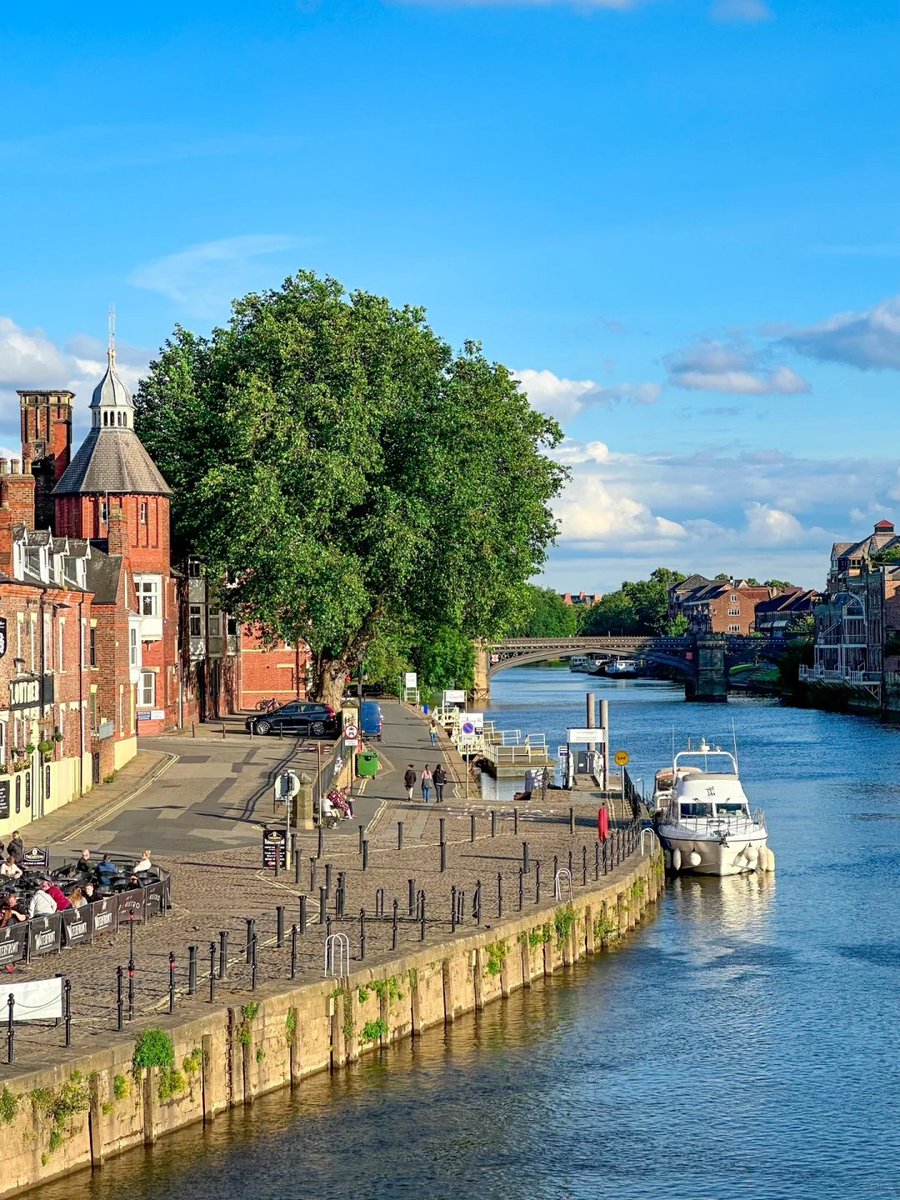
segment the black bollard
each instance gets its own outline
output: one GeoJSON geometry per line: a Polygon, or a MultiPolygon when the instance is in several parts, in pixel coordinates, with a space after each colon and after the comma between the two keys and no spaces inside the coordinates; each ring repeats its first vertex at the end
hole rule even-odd
{"type": "Polygon", "coordinates": [[[528,841],[523,841],[523,861],[522,868],[525,874],[530,874],[530,851],[528,841]]]}
{"type": "Polygon", "coordinates": [[[439,817],[439,840],[441,843],[445,842],[445,823],[446,819],[443,817],[439,817]]]}
{"type": "Polygon", "coordinates": [[[317,849],[317,853],[316,855],[317,859],[322,859],[324,848],[324,827],[320,825],[318,828],[317,849]]]}
{"type": "Polygon", "coordinates": [[[246,961],[249,965],[252,960],[252,947],[256,935],[255,930],[256,922],[254,918],[245,918],[246,924],[246,961]]]}
{"type": "Polygon", "coordinates": [[[554,854],[553,863],[553,870],[554,886],[555,886],[557,874],[558,874],[558,856],[554,854]]]}
{"type": "Polygon", "coordinates": [[[498,871],[497,878],[497,914],[499,920],[503,915],[503,900],[502,877],[502,873],[498,871]]]}
{"type": "Polygon", "coordinates": [[[291,928],[291,953],[290,976],[291,980],[294,980],[296,976],[297,958],[298,942],[298,927],[294,923],[291,928]]]}
{"type": "Polygon", "coordinates": [[[301,881],[301,854],[299,849],[294,850],[294,881],[295,885],[299,885],[301,881]]]}
{"type": "Polygon", "coordinates": [[[64,1011],[65,1033],[65,1045],[67,1048],[71,1046],[72,1022],[71,989],[71,982],[68,978],[64,980],[64,1011]]]}
{"type": "Polygon", "coordinates": [[[13,1064],[15,1055],[14,1051],[15,1031],[14,1018],[15,998],[13,993],[10,993],[8,997],[7,1051],[7,1064],[13,1064]]]}
{"type": "Polygon", "coordinates": [[[583,886],[586,886],[588,881],[588,861],[587,846],[583,844],[582,857],[582,882],[583,886]]]}
{"type": "Polygon", "coordinates": [[[569,819],[570,835],[574,835],[575,831],[575,812],[574,807],[570,806],[569,811],[569,819]]]}
{"type": "Polygon", "coordinates": [[[362,855],[364,844],[364,826],[360,823],[358,826],[358,852],[362,855]]]}
{"type": "Polygon", "coordinates": [[[408,916],[413,917],[415,911],[416,891],[414,879],[408,879],[408,916]]]}
{"type": "Polygon", "coordinates": [[[451,888],[451,933],[455,933],[457,921],[457,889],[454,884],[451,888]]]}
{"type": "Polygon", "coordinates": [[[324,924],[326,920],[327,898],[324,886],[320,886],[319,893],[319,924],[324,924]]]}
{"type": "Polygon", "coordinates": [[[307,896],[302,894],[299,898],[299,932],[301,936],[306,934],[307,930],[307,896]]]}
{"type": "Polygon", "coordinates": [[[317,886],[317,861],[315,856],[310,856],[310,876],[309,893],[315,893],[317,886]]]}
{"type": "Polygon", "coordinates": [[[470,840],[473,844],[476,840],[477,833],[476,830],[476,816],[473,812],[470,816],[470,840]]]}
{"type": "Polygon", "coordinates": [[[496,810],[491,810],[491,837],[495,838],[497,834],[497,815],[496,810]]]}
{"type": "Polygon", "coordinates": [[[392,908],[392,950],[396,950],[398,941],[398,923],[399,901],[394,897],[392,908]]]}
{"type": "Polygon", "coordinates": [[[473,897],[473,916],[477,925],[481,925],[482,913],[482,907],[481,903],[482,889],[481,881],[478,879],[473,897]]]}
{"type": "Polygon", "coordinates": [[[326,940],[332,936],[332,919],[330,915],[326,919],[326,940]]]}
{"type": "Polygon", "coordinates": [[[124,1028],[124,968],[120,965],[117,969],[117,1030],[121,1032],[124,1028]]]}
{"type": "Polygon", "coordinates": [[[176,958],[174,951],[170,951],[168,958],[168,1010],[170,1014],[174,1013],[175,1003],[175,974],[176,958]]]}
{"type": "Polygon", "coordinates": [[[402,852],[404,841],[404,821],[397,821],[397,850],[402,852]]]}
{"type": "Polygon", "coordinates": [[[426,900],[425,893],[423,890],[421,893],[420,918],[420,940],[424,942],[426,935],[426,900]]]}
{"type": "Polygon", "coordinates": [[[284,948],[284,937],[285,923],[284,919],[285,909],[285,905],[278,905],[276,908],[276,948],[284,948]]]}
{"type": "Polygon", "coordinates": [[[210,1004],[215,1001],[216,970],[216,944],[212,940],[209,945],[210,966],[209,997],[210,1004]]]}
{"type": "Polygon", "coordinates": [[[188,948],[188,995],[195,995],[197,988],[197,967],[198,949],[197,945],[190,945],[188,948]]]}
{"type": "Polygon", "coordinates": [[[223,981],[227,976],[228,960],[228,950],[229,932],[227,930],[219,932],[219,955],[218,978],[223,981]]]}
{"type": "Polygon", "coordinates": [[[514,807],[513,811],[514,831],[513,829],[514,835],[518,835],[519,821],[519,812],[517,807],[514,807]]]}
{"type": "Polygon", "coordinates": [[[369,845],[368,840],[363,840],[361,849],[362,855],[362,868],[364,871],[368,870],[368,859],[369,845]]]}
{"type": "Polygon", "coordinates": [[[524,903],[524,871],[522,867],[519,868],[518,891],[518,910],[520,913],[523,909],[524,903]]]}
{"type": "Polygon", "coordinates": [[[336,899],[336,916],[341,919],[344,917],[346,901],[346,876],[344,872],[340,872],[338,878],[338,885],[336,899]]]}
{"type": "Polygon", "coordinates": [[[446,869],[447,847],[445,842],[441,842],[439,847],[440,861],[440,872],[443,873],[446,869]]]}
{"type": "Polygon", "coordinates": [[[366,913],[364,907],[360,911],[359,924],[360,922],[360,960],[364,961],[366,953],[366,913]]]}
{"type": "Polygon", "coordinates": [[[331,894],[332,880],[332,864],[327,863],[325,867],[325,890],[326,898],[330,898],[331,894]]]}
{"type": "Polygon", "coordinates": [[[568,852],[568,869],[571,877],[573,870],[573,852],[571,847],[568,852]]]}
{"type": "Polygon", "coordinates": [[[541,897],[541,881],[540,860],[535,860],[535,903],[539,905],[541,897]]]}

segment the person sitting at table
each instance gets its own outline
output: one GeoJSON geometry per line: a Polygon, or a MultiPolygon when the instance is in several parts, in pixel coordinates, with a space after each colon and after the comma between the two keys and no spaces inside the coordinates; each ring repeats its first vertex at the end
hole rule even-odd
{"type": "Polygon", "coordinates": [[[127,880],[127,889],[139,888],[143,887],[142,881],[136,873],[132,873],[127,880]]]}
{"type": "Polygon", "coordinates": [[[18,830],[14,831],[6,848],[8,855],[12,856],[17,863],[24,857],[24,844],[18,830]]]}
{"type": "Polygon", "coordinates": [[[151,852],[148,848],[142,851],[142,857],[140,861],[136,863],[133,869],[135,873],[139,873],[151,870],[153,866],[151,859],[151,852]]]}
{"type": "Polygon", "coordinates": [[[94,873],[95,865],[91,860],[91,853],[89,849],[84,848],[75,866],[75,874],[82,876],[90,876],[94,873]]]}
{"type": "Polygon", "coordinates": [[[76,886],[69,894],[68,899],[70,906],[74,909],[78,909],[86,906],[88,902],[81,888],[76,886]]]}
{"type": "Polygon", "coordinates": [[[54,898],[49,893],[49,880],[43,879],[40,883],[38,889],[34,894],[29,905],[28,914],[29,919],[36,916],[49,915],[57,911],[57,904],[54,898]]]}
{"type": "Polygon", "coordinates": [[[16,862],[12,855],[7,855],[6,859],[0,867],[0,877],[7,879],[15,879],[20,878],[23,872],[16,862]]]}
{"type": "Polygon", "coordinates": [[[96,873],[101,883],[107,884],[114,876],[118,874],[118,867],[111,859],[109,854],[104,854],[101,861],[96,868],[96,873]]]}
{"type": "Polygon", "coordinates": [[[5,902],[0,910],[0,928],[3,928],[10,924],[28,921],[28,915],[18,905],[18,896],[13,892],[7,896],[5,902]]]}
{"type": "Polygon", "coordinates": [[[70,908],[71,904],[69,899],[54,881],[48,881],[47,893],[56,901],[57,910],[60,911],[70,908]]]}
{"type": "Polygon", "coordinates": [[[81,890],[84,901],[88,904],[98,902],[104,898],[96,894],[94,883],[88,882],[83,884],[81,890]]]}

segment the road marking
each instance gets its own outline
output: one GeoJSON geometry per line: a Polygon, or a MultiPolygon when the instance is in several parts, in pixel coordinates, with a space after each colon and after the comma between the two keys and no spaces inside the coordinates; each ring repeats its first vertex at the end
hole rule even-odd
{"type": "Polygon", "coordinates": [[[61,840],[63,844],[79,839],[83,833],[95,827],[101,820],[105,821],[109,818],[117,814],[158,780],[173,764],[179,760],[179,755],[167,753],[165,762],[159,765],[141,785],[126,795],[123,799],[107,808],[94,814],[95,815],[72,831],[67,832],[61,840]]]}

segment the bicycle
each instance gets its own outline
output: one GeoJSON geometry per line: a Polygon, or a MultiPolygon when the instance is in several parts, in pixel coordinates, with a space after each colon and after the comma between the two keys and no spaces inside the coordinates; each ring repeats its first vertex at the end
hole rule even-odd
{"type": "Polygon", "coordinates": [[[256,710],[263,712],[273,712],[278,706],[278,701],[273,697],[269,699],[261,699],[256,705],[256,710]]]}

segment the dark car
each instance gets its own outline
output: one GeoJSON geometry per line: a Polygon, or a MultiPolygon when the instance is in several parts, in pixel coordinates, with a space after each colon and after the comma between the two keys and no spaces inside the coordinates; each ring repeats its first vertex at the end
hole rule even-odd
{"type": "Polygon", "coordinates": [[[361,706],[360,721],[361,732],[364,739],[368,739],[381,741],[382,736],[383,716],[380,705],[373,701],[363,701],[361,706]]]}
{"type": "Polygon", "coordinates": [[[309,734],[315,736],[322,736],[335,733],[337,729],[337,720],[335,711],[331,706],[313,702],[293,701],[271,711],[250,717],[246,722],[246,728],[251,732],[263,735],[277,732],[309,734]]]}

